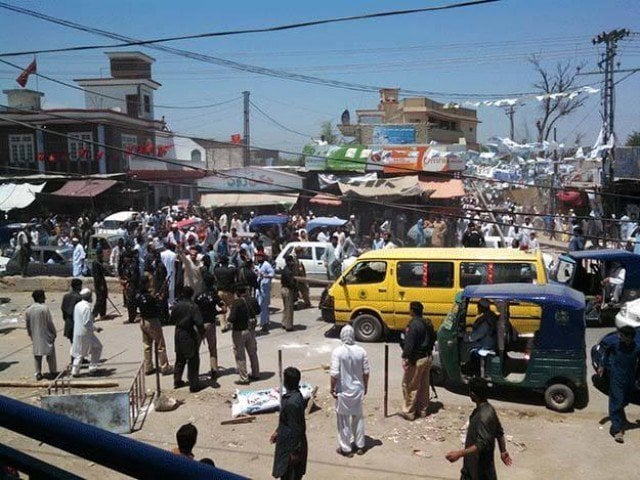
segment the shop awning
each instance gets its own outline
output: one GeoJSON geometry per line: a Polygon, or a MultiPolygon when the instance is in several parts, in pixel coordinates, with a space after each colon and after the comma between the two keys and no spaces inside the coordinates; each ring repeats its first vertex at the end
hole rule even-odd
{"type": "Polygon", "coordinates": [[[345,183],[339,183],[339,187],[344,196],[367,198],[382,198],[389,199],[393,198],[417,196],[422,194],[422,190],[418,182],[418,176],[404,176],[404,177],[380,179],[370,181],[347,184],[345,183]]]}
{"type": "Polygon", "coordinates": [[[438,181],[421,181],[420,186],[423,190],[433,192],[429,195],[429,199],[448,199],[460,197],[465,195],[464,185],[462,180],[458,179],[448,179],[450,180],[438,181]]]}
{"type": "Polygon", "coordinates": [[[30,205],[36,199],[35,194],[41,192],[45,185],[45,182],[39,185],[23,184],[8,183],[0,185],[0,210],[5,211],[24,208],[30,205]]]}
{"type": "Polygon", "coordinates": [[[330,206],[339,206],[342,204],[342,200],[338,197],[334,195],[326,194],[318,194],[310,198],[309,202],[315,204],[330,206]]]}
{"type": "Polygon", "coordinates": [[[95,197],[117,184],[118,182],[114,180],[74,180],[66,183],[63,187],[56,191],[50,194],[61,197],[88,198],[95,197]]]}
{"type": "Polygon", "coordinates": [[[290,208],[298,201],[298,193],[286,194],[287,193],[277,194],[253,193],[209,193],[207,194],[202,194],[200,203],[203,207],[210,208],[233,207],[251,207],[258,206],[281,205],[290,208]]]}

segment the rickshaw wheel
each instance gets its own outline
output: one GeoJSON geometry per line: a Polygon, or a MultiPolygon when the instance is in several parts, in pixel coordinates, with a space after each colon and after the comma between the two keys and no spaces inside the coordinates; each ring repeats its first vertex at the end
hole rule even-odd
{"type": "Polygon", "coordinates": [[[573,408],[575,400],[575,393],[570,387],[564,384],[557,383],[549,386],[544,392],[545,403],[548,408],[560,412],[567,412],[573,408]]]}

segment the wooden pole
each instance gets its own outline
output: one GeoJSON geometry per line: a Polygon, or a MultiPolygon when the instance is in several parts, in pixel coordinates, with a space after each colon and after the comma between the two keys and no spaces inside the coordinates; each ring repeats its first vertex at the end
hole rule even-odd
{"type": "Polygon", "coordinates": [[[282,351],[280,348],[278,351],[278,368],[279,374],[280,390],[280,394],[282,395],[284,391],[283,386],[283,372],[282,355],[282,351]]]}
{"type": "Polygon", "coordinates": [[[384,385],[383,402],[384,418],[388,417],[388,377],[389,361],[388,363],[389,357],[389,348],[388,344],[385,344],[384,353],[384,385]]]}
{"type": "Polygon", "coordinates": [[[160,375],[160,367],[158,359],[158,346],[156,342],[154,340],[154,345],[155,367],[156,365],[155,372],[156,383],[157,395],[159,396],[161,392],[160,375]]]}

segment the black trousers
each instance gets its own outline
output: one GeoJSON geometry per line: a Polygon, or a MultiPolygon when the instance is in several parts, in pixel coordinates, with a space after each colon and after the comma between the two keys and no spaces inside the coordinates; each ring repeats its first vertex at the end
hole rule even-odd
{"type": "Polygon", "coordinates": [[[182,380],[185,364],[187,367],[187,373],[190,391],[197,390],[199,383],[199,372],[200,358],[198,353],[188,358],[182,355],[179,349],[176,352],[176,358],[174,368],[174,384],[178,383],[182,380]]]}
{"type": "Polygon", "coordinates": [[[93,312],[94,317],[98,316],[105,317],[107,310],[106,306],[108,293],[106,290],[102,291],[103,290],[96,290],[96,300],[94,305],[93,312]]]}

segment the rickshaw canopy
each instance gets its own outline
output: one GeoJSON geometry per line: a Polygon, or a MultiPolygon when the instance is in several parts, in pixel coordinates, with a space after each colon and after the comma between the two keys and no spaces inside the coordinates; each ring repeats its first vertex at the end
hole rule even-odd
{"type": "Polygon", "coordinates": [[[591,260],[609,262],[619,262],[625,269],[625,284],[630,288],[640,288],[640,255],[621,249],[599,249],[593,250],[574,251],[563,254],[562,258],[567,259],[571,259],[575,261],[582,260],[591,260]]]}

